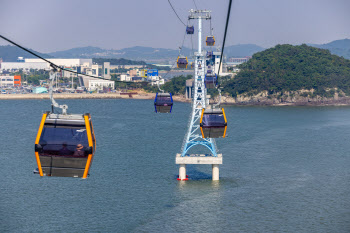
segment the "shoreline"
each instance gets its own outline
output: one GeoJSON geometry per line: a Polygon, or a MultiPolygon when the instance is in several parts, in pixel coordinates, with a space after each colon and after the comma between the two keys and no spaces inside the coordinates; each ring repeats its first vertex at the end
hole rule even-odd
{"type": "MultiPolygon", "coordinates": [[[[225,97],[221,103],[221,105],[232,106],[350,106],[350,97],[346,97],[335,99],[330,99],[322,100],[307,102],[280,102],[270,101],[266,102],[264,101],[258,102],[254,101],[242,102],[236,102],[233,98],[229,98],[225,97]]],[[[86,93],[55,93],[54,96],[55,99],[131,99],[146,100],[150,100],[155,98],[155,93],[142,93],[132,94],[131,97],[126,93],[92,93],[94,94],[86,93]]],[[[49,99],[49,93],[43,94],[0,94],[0,100],[32,100],[36,99],[40,100],[45,99],[49,99]]],[[[178,96],[173,96],[173,101],[178,102],[191,103],[191,99],[187,99],[183,96],[178,96]]],[[[209,101],[212,103],[214,101],[209,101]]]]}
{"type": "MultiPolygon", "coordinates": [[[[54,93],[54,98],[57,99],[132,99],[147,100],[151,100],[155,99],[156,93],[139,93],[135,94],[123,93],[91,93],[93,94],[87,93],[54,93]]],[[[36,100],[49,99],[49,93],[45,93],[43,94],[0,94],[0,100],[36,100]]],[[[187,102],[189,103],[192,102],[188,99],[186,99],[182,96],[173,96],[173,100],[177,102],[187,102]]]]}
{"type": "MultiPolygon", "coordinates": [[[[54,95],[53,95],[55,99],[153,99],[155,98],[155,94],[151,93],[132,94],[132,98],[130,98],[128,94],[112,93],[91,93],[93,94],[87,93],[54,93],[54,95]]],[[[10,100],[17,99],[19,100],[24,99],[22,100],[29,99],[49,99],[49,94],[47,93],[43,93],[45,94],[1,94],[0,96],[0,100],[10,100]]]]}

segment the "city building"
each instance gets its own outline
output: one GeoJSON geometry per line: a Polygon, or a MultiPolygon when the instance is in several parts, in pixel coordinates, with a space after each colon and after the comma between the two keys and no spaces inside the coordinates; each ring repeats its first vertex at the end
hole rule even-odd
{"type": "Polygon", "coordinates": [[[0,77],[0,86],[3,87],[16,87],[21,86],[21,76],[19,75],[13,76],[3,75],[1,76],[0,77]]]}
{"type": "Polygon", "coordinates": [[[134,70],[131,70],[127,71],[127,74],[131,77],[137,76],[138,69],[134,70]]]}
{"type": "Polygon", "coordinates": [[[120,81],[131,81],[132,77],[130,77],[130,76],[126,74],[122,74],[121,76],[120,74],[120,81]]]}
{"type": "Polygon", "coordinates": [[[104,62],[102,68],[103,71],[102,76],[104,79],[111,79],[110,70],[110,62],[104,62]]]}

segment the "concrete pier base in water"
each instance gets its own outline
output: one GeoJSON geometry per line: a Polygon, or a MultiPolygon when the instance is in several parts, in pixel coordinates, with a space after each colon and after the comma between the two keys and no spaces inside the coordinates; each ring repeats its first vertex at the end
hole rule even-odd
{"type": "Polygon", "coordinates": [[[215,157],[210,154],[187,154],[186,156],[182,157],[181,158],[181,154],[177,154],[176,157],[176,164],[180,164],[179,171],[179,180],[187,180],[186,173],[186,164],[205,164],[212,165],[212,180],[219,180],[219,164],[222,164],[222,154],[218,154],[218,155],[219,156],[215,157]]]}
{"type": "Polygon", "coordinates": [[[186,164],[180,164],[179,169],[179,180],[186,180],[186,164]]]}
{"type": "Polygon", "coordinates": [[[217,164],[212,164],[212,180],[214,181],[219,180],[219,165],[217,164]]]}

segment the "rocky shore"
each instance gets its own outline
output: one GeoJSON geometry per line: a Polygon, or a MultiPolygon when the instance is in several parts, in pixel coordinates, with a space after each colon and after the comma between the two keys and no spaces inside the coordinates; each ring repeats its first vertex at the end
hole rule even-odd
{"type": "MultiPolygon", "coordinates": [[[[350,105],[350,97],[345,95],[345,93],[341,92],[337,92],[337,90],[333,90],[333,94],[329,97],[325,97],[316,95],[314,90],[298,90],[300,91],[286,92],[283,93],[279,92],[272,94],[270,94],[266,91],[260,93],[256,95],[251,96],[243,95],[239,95],[236,97],[222,96],[221,103],[225,105],[247,105],[270,106],[333,106],[350,105]]],[[[217,96],[213,102],[217,102],[218,100],[217,96]]]]}

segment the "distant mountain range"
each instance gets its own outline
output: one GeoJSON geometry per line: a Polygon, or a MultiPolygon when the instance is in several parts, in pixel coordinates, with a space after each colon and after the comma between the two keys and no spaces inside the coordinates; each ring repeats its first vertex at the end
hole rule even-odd
{"type": "MultiPolygon", "coordinates": [[[[179,51],[174,49],[155,48],[138,46],[118,50],[110,49],[110,50],[97,47],[87,46],[89,47],[85,47],[73,48],[68,50],[60,51],[45,54],[37,53],[45,57],[50,58],[54,57],[55,58],[122,58],[135,60],[154,61],[160,61],[173,60],[179,55],[179,51]]],[[[230,46],[225,47],[225,53],[226,57],[238,57],[251,56],[252,54],[265,50],[261,47],[253,44],[244,44],[240,45],[236,45],[230,46]]],[[[24,51],[21,51],[20,49],[13,46],[0,46],[0,57],[2,57],[4,61],[16,61],[17,57],[21,56],[27,58],[32,58],[33,56],[24,51]]],[[[192,49],[184,47],[180,53],[185,56],[190,56],[192,49]]]]}
{"type": "MultiPolygon", "coordinates": [[[[1,58],[6,62],[16,62],[18,57],[31,58],[36,58],[36,57],[25,51],[15,46],[5,45],[7,46],[0,46],[0,58],[1,58]]],[[[31,49],[29,49],[30,51],[35,53],[43,57],[48,58],[52,58],[52,56],[47,54],[43,54],[38,52],[31,49]]]]}
{"type": "Polygon", "coordinates": [[[327,49],[333,54],[344,57],[345,58],[350,59],[350,39],[344,39],[340,40],[336,40],[326,44],[317,45],[319,44],[308,44],[311,46],[323,49],[327,49]]]}
{"type": "MultiPolygon", "coordinates": [[[[177,50],[160,48],[156,48],[137,46],[118,50],[110,49],[110,50],[97,47],[88,46],[88,47],[73,48],[68,50],[49,53],[48,55],[58,58],[122,58],[136,60],[152,60],[173,59],[178,56],[179,51],[177,50]]],[[[188,56],[191,51],[189,48],[183,48],[182,53],[183,55],[188,56]]]]}
{"type": "MultiPolygon", "coordinates": [[[[110,49],[104,49],[97,47],[88,46],[88,47],[73,48],[68,50],[60,51],[44,54],[35,52],[46,58],[118,58],[122,58],[134,60],[141,60],[150,62],[165,61],[170,61],[175,59],[178,55],[180,51],[173,49],[156,48],[137,46],[118,50],[110,49]]],[[[240,57],[251,56],[255,53],[265,50],[265,48],[252,44],[238,44],[240,45],[225,46],[225,57],[240,57]]],[[[350,39],[331,41],[330,43],[318,45],[319,44],[308,44],[311,46],[325,49],[329,49],[331,53],[350,59],[350,39]]],[[[16,61],[18,57],[32,58],[32,55],[14,46],[0,46],[0,58],[7,62],[16,61]]],[[[190,56],[192,49],[184,47],[182,50],[182,54],[186,56],[190,56]]]]}
{"type": "MultiPolygon", "coordinates": [[[[125,48],[120,50],[107,50],[96,47],[88,47],[74,48],[68,50],[50,53],[48,55],[59,58],[89,58],[93,57],[108,58],[123,58],[137,60],[172,60],[179,55],[179,51],[172,49],[156,48],[137,46],[129,48],[125,48]]],[[[226,57],[239,57],[250,56],[257,52],[263,51],[265,48],[252,44],[244,44],[240,45],[226,46],[225,51],[226,57]]],[[[185,56],[190,56],[192,49],[184,47],[180,53],[185,56]]]]}

